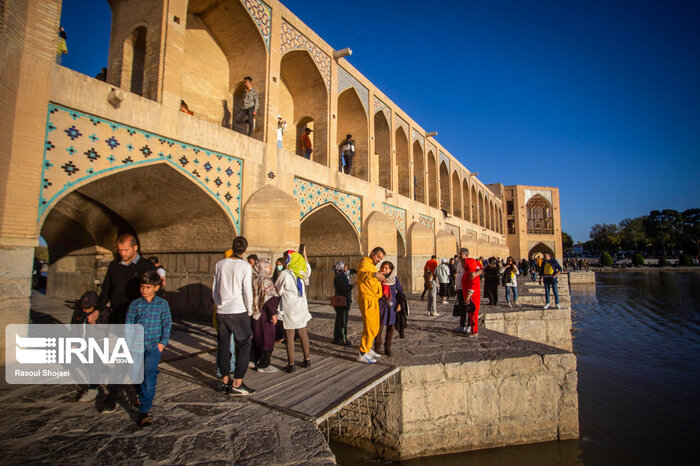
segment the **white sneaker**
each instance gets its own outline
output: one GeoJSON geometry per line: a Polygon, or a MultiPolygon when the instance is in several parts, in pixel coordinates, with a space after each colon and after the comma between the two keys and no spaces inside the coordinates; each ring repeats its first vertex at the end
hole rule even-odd
{"type": "Polygon", "coordinates": [[[550,303],[548,303],[542,308],[547,309],[550,307],[550,303]]]}
{"type": "Polygon", "coordinates": [[[509,302],[506,303],[508,307],[512,308],[513,307],[511,303],[509,302]]]}
{"type": "Polygon", "coordinates": [[[444,300],[443,300],[442,304],[448,304],[448,301],[444,300]]]}
{"type": "Polygon", "coordinates": [[[372,364],[376,363],[376,360],[371,358],[369,354],[370,353],[361,354],[361,352],[358,356],[357,360],[360,362],[366,363],[368,364],[372,364]]]}
{"type": "Polygon", "coordinates": [[[90,402],[95,400],[98,394],[98,390],[99,389],[96,388],[92,389],[88,389],[85,393],[84,391],[78,400],[78,402],[90,402]]]}
{"type": "Polygon", "coordinates": [[[438,316],[441,315],[437,312],[436,312],[432,315],[434,316],[438,316]]]}
{"type": "Polygon", "coordinates": [[[372,358],[374,359],[378,359],[381,358],[381,355],[377,353],[372,349],[371,348],[367,354],[372,358]]]}
{"type": "Polygon", "coordinates": [[[521,307],[521,304],[517,302],[515,302],[516,306],[521,307]]]}
{"type": "Polygon", "coordinates": [[[557,304],[556,307],[557,309],[561,309],[561,308],[559,304],[557,304]]]}
{"type": "Polygon", "coordinates": [[[454,328],[453,331],[458,333],[462,333],[466,332],[467,328],[462,326],[458,326],[454,328]]]}
{"type": "Polygon", "coordinates": [[[279,369],[271,365],[268,366],[264,368],[258,367],[257,372],[262,373],[272,373],[277,372],[280,370],[279,369]]]}

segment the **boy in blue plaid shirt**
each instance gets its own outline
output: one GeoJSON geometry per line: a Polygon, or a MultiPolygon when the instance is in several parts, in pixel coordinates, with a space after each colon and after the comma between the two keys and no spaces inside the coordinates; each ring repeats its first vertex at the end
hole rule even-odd
{"type": "Polygon", "coordinates": [[[168,342],[172,324],[169,306],[166,300],[156,295],[161,283],[161,277],[154,271],[148,271],[143,274],[140,281],[140,292],[142,297],[131,302],[126,315],[126,324],[140,324],[144,329],[144,342],[145,346],[143,366],[144,370],[144,381],[138,388],[139,399],[138,404],[138,410],[140,417],[139,423],[141,427],[151,426],[152,422],[149,413],[155,395],[159,362],[161,354],[168,342]]]}

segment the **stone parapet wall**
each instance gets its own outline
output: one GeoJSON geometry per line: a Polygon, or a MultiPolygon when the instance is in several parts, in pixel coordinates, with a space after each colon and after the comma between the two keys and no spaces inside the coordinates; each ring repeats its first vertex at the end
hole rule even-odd
{"type": "Polygon", "coordinates": [[[579,433],[576,359],[573,354],[552,349],[550,353],[500,359],[401,367],[399,390],[381,398],[381,402],[374,405],[369,401],[361,422],[344,426],[338,441],[375,452],[388,459],[403,460],[416,457],[546,441],[578,438],[579,433]]]}
{"type": "Polygon", "coordinates": [[[568,275],[569,281],[568,279],[569,284],[595,284],[595,272],[591,271],[576,271],[574,272],[569,272],[568,275]]]}
{"type": "MultiPolygon", "coordinates": [[[[516,308],[502,311],[496,311],[488,310],[484,315],[484,327],[499,332],[523,339],[545,344],[572,352],[571,319],[571,312],[569,308],[560,309],[552,308],[545,310],[528,308],[522,311],[516,308]]],[[[486,305],[481,309],[487,309],[486,305]]]]}

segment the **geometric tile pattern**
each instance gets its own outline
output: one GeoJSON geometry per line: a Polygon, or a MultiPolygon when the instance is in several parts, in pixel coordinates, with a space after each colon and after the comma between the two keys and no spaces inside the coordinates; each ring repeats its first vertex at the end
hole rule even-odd
{"type": "Polygon", "coordinates": [[[271,7],[259,0],[241,0],[244,6],[248,11],[262,35],[268,51],[270,48],[271,26],[271,7]]]}
{"type": "Polygon", "coordinates": [[[412,139],[414,143],[417,139],[418,140],[421,147],[424,151],[424,139],[423,135],[419,133],[416,129],[413,129],[412,134],[412,139]]]}
{"type": "Polygon", "coordinates": [[[374,98],[374,108],[375,114],[380,111],[382,111],[390,127],[391,127],[391,110],[387,104],[386,104],[380,99],[375,95],[374,98]]]}
{"type": "Polygon", "coordinates": [[[434,155],[437,154],[437,150],[435,146],[431,143],[429,143],[427,144],[428,148],[426,151],[428,152],[432,151],[432,152],[434,155]]]}
{"type": "Polygon", "coordinates": [[[398,231],[402,237],[405,244],[406,238],[406,210],[401,208],[384,203],[382,203],[382,210],[384,214],[391,218],[394,222],[398,231]]]}
{"type": "Polygon", "coordinates": [[[456,237],[459,241],[461,237],[460,236],[460,228],[457,226],[445,223],[445,230],[449,233],[456,237]]]}
{"type": "Polygon", "coordinates": [[[418,218],[419,223],[426,226],[432,230],[434,233],[435,229],[435,219],[432,217],[421,214],[419,214],[419,220],[418,218]]]}
{"type": "Polygon", "coordinates": [[[282,24],[281,44],[280,49],[282,55],[289,50],[298,49],[308,51],[318,68],[326,84],[328,92],[330,92],[331,62],[330,57],[315,44],[290,24],[283,19],[282,24]]]}
{"type": "Polygon", "coordinates": [[[395,121],[396,128],[401,127],[403,128],[404,132],[407,137],[408,137],[409,133],[410,135],[408,123],[402,118],[397,114],[396,115],[396,123],[395,121]]]}
{"type": "Polygon", "coordinates": [[[444,152],[440,150],[439,153],[439,161],[438,165],[440,165],[440,163],[444,162],[449,172],[450,168],[450,162],[448,157],[444,152]]]}
{"type": "Polygon", "coordinates": [[[365,109],[367,116],[369,112],[369,90],[363,85],[353,76],[342,67],[338,67],[338,96],[345,90],[351,87],[355,89],[365,109]]]}
{"type": "Polygon", "coordinates": [[[468,238],[476,240],[477,238],[477,232],[473,230],[469,229],[465,229],[465,236],[468,238]]]}
{"type": "Polygon", "coordinates": [[[362,214],[361,197],[359,196],[347,193],[303,179],[295,177],[293,196],[300,204],[300,218],[302,219],[317,209],[327,204],[333,204],[339,211],[343,213],[359,233],[361,232],[362,214]]]}
{"type": "Polygon", "coordinates": [[[163,161],[193,181],[210,194],[222,205],[239,231],[243,161],[240,159],[187,144],[91,115],[49,103],[41,189],[39,203],[39,221],[66,191],[99,175],[120,171],[156,161],[163,161]]]}

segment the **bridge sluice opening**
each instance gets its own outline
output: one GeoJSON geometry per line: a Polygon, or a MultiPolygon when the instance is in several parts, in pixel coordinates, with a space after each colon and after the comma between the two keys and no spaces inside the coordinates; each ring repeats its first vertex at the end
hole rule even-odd
{"type": "Polygon", "coordinates": [[[156,255],[166,271],[165,297],[169,302],[173,315],[201,321],[210,321],[213,310],[211,302],[211,288],[214,266],[231,244],[235,229],[225,212],[211,196],[177,171],[163,162],[136,168],[126,169],[83,185],[65,195],[49,212],[41,228],[41,235],[45,238],[50,252],[47,294],[55,298],[76,299],[87,290],[101,291],[101,287],[109,262],[116,257],[116,239],[120,234],[129,233],[137,238],[142,261],[156,255]]]}

